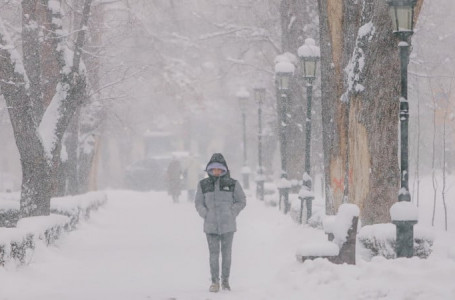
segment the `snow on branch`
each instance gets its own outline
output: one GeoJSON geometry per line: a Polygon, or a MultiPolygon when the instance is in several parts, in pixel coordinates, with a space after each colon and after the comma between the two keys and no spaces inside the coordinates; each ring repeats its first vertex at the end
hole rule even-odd
{"type": "Polygon", "coordinates": [[[85,34],[88,28],[88,21],[90,14],[90,9],[92,1],[93,0],[86,0],[83,8],[82,17],[80,28],[80,30],[77,35],[75,46],[75,54],[73,58],[73,65],[75,69],[75,72],[84,72],[85,68],[83,64],[81,64],[81,60],[82,50],[81,50],[85,40],[85,34]],[[82,66],[82,69],[79,68],[82,66]]]}
{"type": "Polygon", "coordinates": [[[210,23],[221,30],[215,32],[199,36],[199,40],[206,40],[226,36],[233,35],[239,38],[255,39],[259,39],[261,40],[269,38],[269,33],[266,29],[262,28],[247,26],[242,26],[231,24],[224,24],[210,23]]]}
{"type": "Polygon", "coordinates": [[[55,0],[50,0],[48,3],[48,9],[51,14],[51,23],[53,34],[55,51],[57,52],[59,66],[62,74],[69,74],[72,68],[73,64],[73,52],[68,46],[67,39],[69,35],[67,31],[63,29],[63,25],[62,18],[63,13],[61,5],[59,1],[55,0]]]}
{"type": "MultiPolygon", "coordinates": [[[[8,31],[7,31],[2,19],[0,17],[0,54],[3,50],[9,54],[9,58],[5,55],[1,55],[0,59],[4,61],[9,65],[13,66],[14,71],[17,78],[22,79],[25,84],[25,88],[28,89],[30,85],[30,83],[25,70],[21,56],[14,45],[13,41],[8,31]]],[[[0,78],[1,80],[5,80],[11,84],[19,84],[22,82],[12,82],[11,79],[13,78],[0,78]]]]}
{"type": "Polygon", "coordinates": [[[92,0],[86,0],[84,4],[83,13],[80,28],[76,39],[74,52],[70,50],[67,44],[67,36],[64,32],[61,21],[62,11],[59,1],[51,0],[48,3],[49,10],[52,14],[52,22],[55,35],[58,41],[55,45],[59,58],[59,63],[61,71],[61,78],[56,87],[56,92],[51,102],[45,112],[38,128],[38,132],[47,158],[51,162],[55,154],[59,152],[57,150],[66,127],[75,111],[80,104],[82,96],[85,92],[85,68],[81,61],[81,50],[85,40],[85,32],[87,28],[88,21],[92,0]]]}
{"type": "Polygon", "coordinates": [[[347,86],[347,90],[342,97],[342,101],[348,102],[350,92],[359,93],[364,90],[362,74],[365,64],[365,54],[364,49],[366,46],[372,39],[376,31],[372,21],[370,21],[359,28],[357,37],[356,41],[356,45],[350,60],[348,64],[344,70],[346,74],[347,86]]]}
{"type": "Polygon", "coordinates": [[[38,132],[40,136],[43,147],[48,160],[52,160],[52,153],[55,148],[58,141],[57,130],[57,126],[58,122],[61,117],[62,113],[62,108],[64,100],[67,98],[69,90],[69,85],[67,84],[58,83],[56,89],[56,93],[53,98],[50,104],[46,110],[43,117],[41,122],[38,128],[38,132]]]}

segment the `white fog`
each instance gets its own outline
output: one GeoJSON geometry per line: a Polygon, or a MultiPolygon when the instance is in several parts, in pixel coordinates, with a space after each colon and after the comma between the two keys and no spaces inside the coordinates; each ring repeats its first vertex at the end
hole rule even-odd
{"type": "Polygon", "coordinates": [[[455,15],[455,2],[449,0],[71,0],[0,0],[0,300],[33,299],[179,299],[455,299],[453,280],[455,273],[455,35],[452,25],[455,15]],[[394,30],[401,17],[412,17],[394,30]]]}

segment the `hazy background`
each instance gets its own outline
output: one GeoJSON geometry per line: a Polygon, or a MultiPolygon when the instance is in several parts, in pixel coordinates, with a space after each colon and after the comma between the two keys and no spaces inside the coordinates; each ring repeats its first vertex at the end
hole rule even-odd
{"type": "MultiPolygon", "coordinates": [[[[279,0],[192,0],[178,1],[124,0],[97,2],[98,7],[104,6],[104,14],[90,21],[99,29],[99,40],[93,41],[91,51],[101,59],[98,68],[100,81],[92,92],[100,107],[102,118],[97,134],[97,188],[125,188],[125,170],[129,165],[146,157],[145,134],[152,132],[169,132],[172,136],[171,150],[198,154],[201,164],[205,164],[213,152],[225,153],[234,177],[238,178],[243,161],[241,113],[235,93],[244,86],[251,94],[247,112],[247,136],[248,164],[254,172],[257,165],[257,104],[253,98],[253,87],[260,81],[267,87],[267,93],[263,111],[263,126],[266,133],[264,148],[272,159],[268,162],[276,174],[279,168],[276,132],[276,102],[273,81],[274,57],[281,54],[279,0]]],[[[454,108],[455,32],[452,26],[455,18],[455,2],[451,0],[426,0],[412,42],[412,52],[409,70],[410,128],[410,169],[412,178],[447,168],[448,173],[455,171],[455,131],[454,108]]],[[[19,158],[4,101],[0,96],[0,191],[19,190],[21,178],[19,158]]],[[[312,151],[314,174],[322,171],[321,145],[320,92],[316,87],[314,98],[313,139],[312,151]]],[[[0,6],[0,15],[13,24],[20,24],[20,20],[14,19],[14,12],[20,8],[19,1],[2,0],[0,6]]],[[[410,181],[411,195],[416,186],[415,181],[410,181]]],[[[310,20],[308,26],[317,26],[317,20],[310,20]]]]}

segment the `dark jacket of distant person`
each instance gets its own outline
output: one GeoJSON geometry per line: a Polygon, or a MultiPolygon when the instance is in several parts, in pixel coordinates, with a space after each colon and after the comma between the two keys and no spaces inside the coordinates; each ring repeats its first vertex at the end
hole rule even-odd
{"type": "Polygon", "coordinates": [[[182,168],[180,163],[177,159],[173,158],[169,164],[167,170],[166,174],[167,178],[167,184],[168,194],[173,195],[180,195],[181,191],[182,180],[181,175],[182,177],[182,168]]]}

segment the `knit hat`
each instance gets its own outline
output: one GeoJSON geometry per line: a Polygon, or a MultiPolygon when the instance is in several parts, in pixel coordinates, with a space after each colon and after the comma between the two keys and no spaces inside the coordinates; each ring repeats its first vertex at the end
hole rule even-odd
{"type": "Polygon", "coordinates": [[[216,169],[220,169],[224,171],[225,172],[227,172],[227,170],[226,166],[220,163],[216,162],[214,162],[210,163],[207,167],[207,171],[209,171],[216,168],[216,169]]]}

